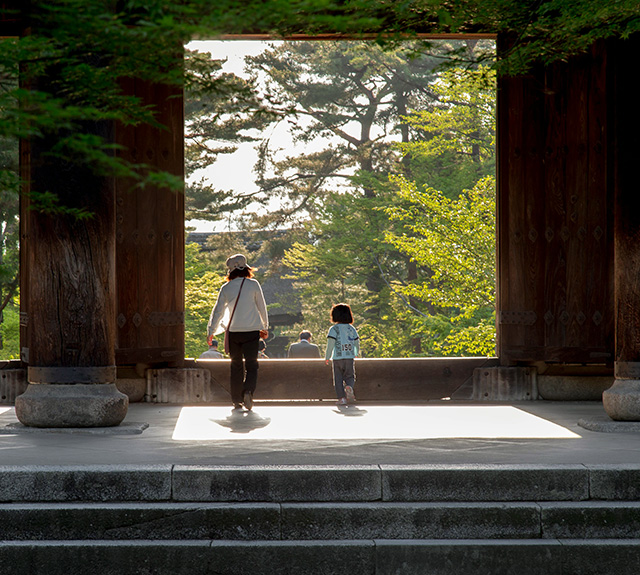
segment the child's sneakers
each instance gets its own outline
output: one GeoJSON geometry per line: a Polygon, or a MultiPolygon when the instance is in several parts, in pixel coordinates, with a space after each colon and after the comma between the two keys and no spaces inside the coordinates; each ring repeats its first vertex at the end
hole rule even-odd
{"type": "Polygon", "coordinates": [[[340,406],[347,405],[347,401],[346,397],[343,397],[338,400],[337,405],[340,406]]]}
{"type": "Polygon", "coordinates": [[[355,403],[355,397],[353,387],[348,385],[344,387],[344,390],[346,395],[346,399],[348,403],[355,403]]]}

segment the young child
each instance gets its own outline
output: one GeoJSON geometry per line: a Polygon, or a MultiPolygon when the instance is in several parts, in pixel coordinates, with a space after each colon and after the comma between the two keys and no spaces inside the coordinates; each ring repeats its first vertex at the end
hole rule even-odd
{"type": "Polygon", "coordinates": [[[334,323],[327,334],[327,344],[324,363],[329,364],[329,359],[333,360],[333,375],[334,385],[339,406],[355,402],[354,390],[355,378],[355,358],[359,352],[359,337],[356,329],[352,326],[353,318],[350,306],[344,303],[334,304],[331,310],[331,319],[334,323]]]}

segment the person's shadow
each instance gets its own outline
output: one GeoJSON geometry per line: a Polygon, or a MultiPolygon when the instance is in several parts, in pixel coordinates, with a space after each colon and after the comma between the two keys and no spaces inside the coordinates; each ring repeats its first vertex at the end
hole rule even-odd
{"type": "Polygon", "coordinates": [[[365,410],[359,408],[354,405],[339,405],[333,412],[343,415],[347,417],[360,417],[366,415],[368,412],[365,410]]]}
{"type": "Polygon", "coordinates": [[[270,418],[263,418],[257,413],[253,411],[233,410],[231,414],[226,418],[222,420],[211,419],[211,421],[221,426],[229,429],[233,433],[247,434],[254,430],[265,427],[270,424],[271,420],[270,418]]]}

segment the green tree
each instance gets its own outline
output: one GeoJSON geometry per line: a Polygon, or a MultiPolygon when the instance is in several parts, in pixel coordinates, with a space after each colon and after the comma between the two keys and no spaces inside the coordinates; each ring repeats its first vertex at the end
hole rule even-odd
{"type": "Polygon", "coordinates": [[[405,201],[402,206],[397,205],[386,209],[391,219],[401,222],[405,230],[405,234],[387,233],[387,240],[421,266],[430,270],[430,276],[425,280],[401,287],[402,292],[431,304],[440,312],[423,317],[423,323],[429,346],[434,353],[440,355],[494,355],[495,349],[495,178],[487,175],[472,190],[465,190],[455,199],[448,198],[441,192],[432,188],[418,189],[414,183],[397,177],[398,195],[405,201]]]}
{"type": "MultiPolygon", "coordinates": [[[[371,199],[378,193],[376,184],[385,180],[385,175],[397,161],[398,155],[390,145],[393,140],[402,141],[401,116],[411,107],[431,98],[428,81],[441,60],[426,52],[416,57],[417,43],[406,43],[386,50],[372,42],[284,42],[248,59],[247,69],[254,74],[254,79],[264,78],[263,103],[280,121],[288,123],[291,143],[297,146],[295,153],[284,156],[271,148],[271,142],[264,142],[257,168],[257,182],[267,202],[272,196],[280,200],[282,208],[270,211],[259,223],[279,225],[315,214],[328,193],[339,190],[360,194],[371,199]],[[361,178],[353,179],[358,172],[361,178]]],[[[440,55],[450,49],[448,45],[435,51],[440,55]]]]}
{"type": "MultiPolygon", "coordinates": [[[[389,293],[384,275],[407,275],[406,261],[381,241],[389,222],[379,210],[393,197],[387,178],[388,173],[405,173],[409,166],[393,143],[408,142],[414,129],[402,119],[415,107],[424,108],[438,96],[431,89],[437,68],[445,56],[453,54],[456,46],[450,43],[433,44],[428,52],[418,43],[403,43],[388,51],[371,42],[345,42],[327,43],[285,42],[249,59],[248,70],[253,70],[256,78],[265,77],[265,98],[271,110],[289,123],[292,142],[302,147],[284,158],[264,144],[258,170],[258,183],[266,198],[277,196],[282,207],[256,219],[259,225],[280,225],[293,222],[305,229],[302,237],[284,259],[304,290],[305,322],[313,324],[325,319],[326,311],[338,296],[352,292],[361,304],[361,321],[370,322],[374,333],[382,333],[382,323],[389,323],[389,293]],[[314,302],[324,300],[325,312],[314,302]]],[[[402,330],[389,326],[396,333],[402,330]]]]}
{"type": "Polygon", "coordinates": [[[394,279],[406,277],[406,259],[398,257],[397,251],[384,243],[380,231],[388,227],[388,219],[382,210],[386,199],[379,197],[369,198],[347,194],[331,193],[327,198],[314,219],[306,224],[304,236],[285,252],[283,262],[290,272],[300,293],[304,318],[304,327],[323,334],[330,324],[329,311],[332,305],[339,302],[351,304],[361,337],[363,355],[371,357],[405,356],[409,351],[409,326],[399,319],[396,303],[385,282],[374,294],[368,288],[367,282],[373,270],[379,277],[392,275],[394,279]]]}
{"type": "Polygon", "coordinates": [[[219,290],[225,281],[224,275],[215,272],[205,257],[201,254],[199,246],[194,243],[188,243],[185,248],[185,351],[186,357],[197,357],[207,349],[206,339],[207,335],[207,325],[211,311],[216,301],[219,290]]]}
{"type": "Polygon", "coordinates": [[[441,71],[430,87],[436,97],[428,108],[414,108],[403,120],[414,130],[415,137],[409,142],[399,144],[399,148],[410,159],[412,167],[411,174],[419,185],[428,185],[442,191],[449,197],[455,197],[461,190],[473,187],[478,180],[495,172],[495,150],[496,72],[490,66],[481,64],[475,68],[464,68],[456,67],[441,71]]]}
{"type": "Polygon", "coordinates": [[[384,209],[393,221],[401,225],[385,233],[387,240],[416,264],[416,273],[409,283],[395,283],[397,291],[407,297],[414,311],[410,322],[414,336],[420,339],[423,350],[432,355],[494,354],[495,344],[494,310],[495,276],[495,202],[493,182],[495,178],[495,72],[484,64],[472,69],[451,68],[441,72],[431,86],[438,98],[426,109],[413,110],[404,119],[417,133],[415,140],[399,145],[412,167],[411,177],[391,177],[398,188],[397,199],[384,209]],[[473,231],[473,243],[466,237],[473,231]]]}
{"type": "Polygon", "coordinates": [[[254,200],[254,194],[235,190],[222,190],[211,185],[204,178],[196,179],[198,171],[208,167],[237,150],[239,144],[258,141],[260,132],[273,118],[263,106],[252,83],[233,74],[222,72],[224,61],[213,59],[208,52],[186,51],[185,66],[193,74],[199,78],[199,82],[190,85],[185,94],[185,170],[186,174],[185,202],[185,218],[217,221],[230,212],[242,210],[254,200]]]}
{"type": "MultiPolygon", "coordinates": [[[[19,224],[18,220],[19,204],[19,187],[18,142],[16,138],[0,136],[0,359],[19,358],[18,286],[19,254],[19,224]]],[[[0,108],[0,115],[4,112],[0,108]]]]}

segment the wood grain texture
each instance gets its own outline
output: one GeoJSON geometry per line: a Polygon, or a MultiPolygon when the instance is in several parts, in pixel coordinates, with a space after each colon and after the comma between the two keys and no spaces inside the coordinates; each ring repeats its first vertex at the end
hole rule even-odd
{"type": "MultiPolygon", "coordinates": [[[[31,189],[56,193],[62,205],[87,209],[93,214],[91,218],[78,220],[71,216],[43,213],[33,210],[23,210],[23,232],[28,235],[23,246],[23,264],[28,268],[28,284],[23,284],[23,293],[28,311],[28,334],[29,364],[33,366],[69,367],[80,366],[114,366],[115,316],[115,239],[114,180],[106,176],[97,176],[86,166],[76,164],[71,160],[64,163],[47,156],[47,152],[55,145],[57,136],[53,135],[31,143],[29,170],[31,189]]],[[[84,127],[109,141],[113,132],[111,122],[98,122],[84,127]]]]}
{"type": "Polygon", "coordinates": [[[498,312],[534,314],[537,320],[530,325],[499,325],[500,358],[503,365],[534,361],[603,363],[612,359],[614,326],[612,279],[613,245],[613,188],[611,184],[612,158],[610,143],[613,137],[610,117],[614,99],[610,79],[612,72],[608,44],[598,43],[589,54],[550,66],[534,68],[526,77],[499,77],[498,108],[498,312]]]}
{"type": "Polygon", "coordinates": [[[616,194],[615,215],[615,289],[616,311],[616,362],[640,362],[640,207],[637,169],[639,148],[638,135],[640,128],[640,117],[637,110],[637,99],[635,95],[635,75],[628,72],[635,67],[633,56],[640,46],[640,38],[637,37],[630,41],[616,43],[615,91],[616,95],[615,120],[617,138],[615,150],[615,190],[616,194]]]}
{"type": "MultiPolygon", "coordinates": [[[[118,329],[117,348],[118,364],[139,363],[166,363],[179,364],[184,358],[184,324],[173,321],[160,324],[152,319],[161,314],[169,314],[175,318],[184,314],[184,194],[157,187],[132,190],[132,182],[120,181],[117,187],[117,282],[118,299],[117,322],[118,329]]],[[[117,126],[117,142],[124,146],[123,156],[128,160],[162,170],[182,178],[184,174],[183,139],[184,135],[183,96],[180,88],[156,84],[135,79],[124,79],[121,84],[126,92],[141,98],[142,104],[154,106],[156,119],[165,129],[144,125],[133,127],[117,126]]]]}

